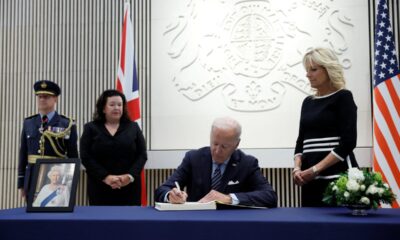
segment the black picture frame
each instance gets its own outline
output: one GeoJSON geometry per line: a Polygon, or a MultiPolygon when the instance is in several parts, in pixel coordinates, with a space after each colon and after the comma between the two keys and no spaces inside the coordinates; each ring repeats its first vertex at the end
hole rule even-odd
{"type": "Polygon", "coordinates": [[[26,212],[73,212],[75,204],[76,193],[80,172],[80,159],[74,158],[70,158],[66,159],[37,159],[35,166],[32,180],[27,201],[27,205],[26,212]]]}

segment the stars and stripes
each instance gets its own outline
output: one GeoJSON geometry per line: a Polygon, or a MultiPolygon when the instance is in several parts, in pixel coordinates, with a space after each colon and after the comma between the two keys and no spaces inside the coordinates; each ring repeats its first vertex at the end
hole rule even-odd
{"type": "MultiPolygon", "coordinates": [[[[126,98],[127,102],[127,107],[129,116],[131,120],[136,121],[140,125],[140,108],[139,87],[137,78],[135,62],[134,57],[134,48],[133,29],[130,14],[130,6],[129,2],[125,2],[124,9],[124,17],[122,31],[120,50],[120,59],[117,77],[116,87],[118,91],[123,92],[126,98]]],[[[141,200],[142,206],[147,206],[147,193],[144,173],[142,170],[141,177],[141,187],[142,191],[141,194],[141,200]]]]}
{"type": "Polygon", "coordinates": [[[375,33],[375,44],[374,79],[373,102],[373,125],[374,139],[373,166],[374,170],[382,173],[384,180],[388,182],[393,191],[398,197],[391,207],[399,207],[400,203],[400,115],[400,74],[395,51],[392,29],[390,24],[388,6],[385,0],[379,0],[377,3],[377,19],[375,33]]]}

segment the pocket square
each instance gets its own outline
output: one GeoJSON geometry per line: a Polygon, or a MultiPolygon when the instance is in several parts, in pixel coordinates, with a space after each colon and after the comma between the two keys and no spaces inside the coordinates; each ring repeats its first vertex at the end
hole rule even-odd
{"type": "Polygon", "coordinates": [[[228,185],[234,185],[239,184],[239,181],[235,181],[235,182],[231,180],[231,181],[228,182],[228,185]]]}

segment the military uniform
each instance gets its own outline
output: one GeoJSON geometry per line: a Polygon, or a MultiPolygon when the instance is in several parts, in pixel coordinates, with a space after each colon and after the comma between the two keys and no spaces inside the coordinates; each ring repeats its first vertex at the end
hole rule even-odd
{"type": "MultiPolygon", "coordinates": [[[[24,188],[26,194],[29,193],[30,184],[33,172],[33,167],[37,159],[48,158],[74,158],[78,157],[77,144],[77,133],[76,126],[73,120],[64,116],[54,112],[54,116],[44,125],[40,114],[33,115],[25,119],[22,130],[19,156],[18,177],[18,188],[24,188]]],[[[47,81],[40,81],[40,83],[37,82],[34,86],[36,94],[45,94],[58,96],[60,92],[59,87],[54,83],[47,81]]]]}

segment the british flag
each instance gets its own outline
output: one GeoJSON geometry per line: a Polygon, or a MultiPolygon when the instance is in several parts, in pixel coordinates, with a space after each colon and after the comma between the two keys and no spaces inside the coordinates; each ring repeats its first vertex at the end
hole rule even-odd
{"type": "MultiPolygon", "coordinates": [[[[140,109],[139,86],[136,71],[135,59],[134,54],[134,46],[133,29],[130,14],[130,6],[129,2],[125,2],[124,9],[124,15],[120,48],[120,59],[117,77],[116,87],[118,91],[122,92],[125,96],[127,101],[128,113],[131,120],[136,121],[140,126],[140,117],[141,119],[140,109]]],[[[144,173],[142,170],[141,176],[141,180],[142,186],[141,200],[142,206],[147,206],[147,196],[146,185],[144,173]]]]}

